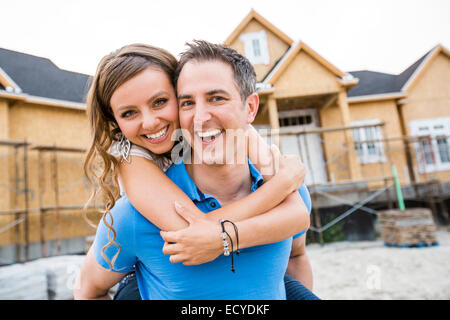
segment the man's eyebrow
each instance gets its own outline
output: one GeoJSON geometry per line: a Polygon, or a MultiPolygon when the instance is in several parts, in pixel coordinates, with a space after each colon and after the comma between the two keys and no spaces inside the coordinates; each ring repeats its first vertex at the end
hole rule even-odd
{"type": "MultiPolygon", "coordinates": [[[[205,94],[208,96],[210,96],[218,94],[223,94],[228,96],[231,94],[227,91],[222,89],[214,89],[209,91],[205,94]]],[[[188,94],[181,94],[178,96],[178,100],[187,99],[192,99],[193,97],[192,95],[188,94]]]]}
{"type": "Polygon", "coordinates": [[[187,99],[191,99],[192,97],[192,95],[186,94],[181,94],[183,95],[178,95],[178,100],[187,99]]]}
{"type": "Polygon", "coordinates": [[[230,95],[228,91],[221,89],[214,89],[216,90],[212,90],[206,93],[209,96],[217,94],[221,94],[230,95]]]}

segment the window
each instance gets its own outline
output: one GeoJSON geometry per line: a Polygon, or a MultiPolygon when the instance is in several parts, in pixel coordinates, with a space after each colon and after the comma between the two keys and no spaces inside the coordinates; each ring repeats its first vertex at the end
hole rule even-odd
{"type": "Polygon", "coordinates": [[[280,117],[279,121],[280,127],[296,126],[301,125],[307,125],[312,123],[313,119],[311,115],[300,115],[298,116],[284,117],[280,117]]]}
{"type": "Polygon", "coordinates": [[[260,43],[259,39],[253,39],[252,42],[253,51],[253,55],[255,58],[259,58],[261,56],[261,52],[260,43]]]}
{"type": "Polygon", "coordinates": [[[301,126],[316,126],[316,117],[317,117],[315,109],[295,109],[293,110],[279,111],[278,114],[279,118],[279,122],[280,128],[286,127],[301,126]]]}
{"type": "Polygon", "coordinates": [[[240,39],[244,44],[245,55],[253,65],[260,64],[269,65],[270,61],[268,50],[267,38],[265,31],[260,31],[258,32],[248,33],[240,35],[240,39]]]}
{"type": "Polygon", "coordinates": [[[353,129],[353,138],[356,152],[360,163],[367,163],[384,162],[386,161],[383,148],[382,136],[380,126],[376,126],[377,124],[381,124],[379,120],[367,120],[363,121],[359,121],[350,123],[353,126],[374,125],[374,126],[358,128],[353,129]]]}
{"type": "Polygon", "coordinates": [[[442,137],[437,137],[437,142],[439,153],[440,159],[442,163],[450,163],[450,159],[449,146],[447,139],[448,138],[444,136],[442,137]]]}
{"type": "Polygon", "coordinates": [[[441,118],[436,118],[419,120],[415,120],[410,122],[411,135],[416,138],[414,144],[417,159],[419,166],[420,173],[444,170],[450,170],[450,145],[449,141],[450,125],[450,117],[445,117],[441,118]]]}

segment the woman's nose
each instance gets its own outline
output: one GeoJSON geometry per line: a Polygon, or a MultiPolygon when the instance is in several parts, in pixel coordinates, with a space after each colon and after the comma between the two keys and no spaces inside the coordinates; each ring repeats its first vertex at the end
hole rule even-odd
{"type": "Polygon", "coordinates": [[[160,123],[160,119],[154,115],[152,114],[144,114],[142,124],[142,128],[145,130],[151,130],[158,129],[158,127],[160,123]]]}

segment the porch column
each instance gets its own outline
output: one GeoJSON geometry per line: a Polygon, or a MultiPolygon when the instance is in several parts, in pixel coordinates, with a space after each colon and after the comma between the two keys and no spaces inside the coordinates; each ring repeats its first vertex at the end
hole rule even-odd
{"type": "Polygon", "coordinates": [[[276,100],[273,96],[274,95],[270,95],[267,102],[268,106],[268,111],[270,124],[272,131],[272,137],[273,143],[277,145],[280,149],[281,148],[280,144],[279,127],[280,129],[279,122],[279,118],[277,105],[276,100]]]}
{"type": "MultiPolygon", "coordinates": [[[[357,156],[354,145],[353,138],[353,131],[348,129],[344,130],[345,146],[348,149],[347,156],[349,167],[350,180],[354,180],[361,179],[361,167],[359,162],[357,156]]],[[[347,99],[347,94],[345,88],[342,88],[338,94],[338,104],[342,118],[343,124],[346,127],[350,126],[350,112],[347,99]]]]}

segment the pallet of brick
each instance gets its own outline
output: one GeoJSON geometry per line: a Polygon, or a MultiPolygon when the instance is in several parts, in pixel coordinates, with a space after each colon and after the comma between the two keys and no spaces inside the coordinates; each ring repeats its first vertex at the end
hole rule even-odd
{"type": "Polygon", "coordinates": [[[397,210],[390,210],[380,211],[378,215],[381,229],[382,238],[385,244],[389,246],[411,247],[437,245],[436,232],[436,226],[433,220],[431,210],[424,208],[411,208],[413,209],[397,210]]]}

